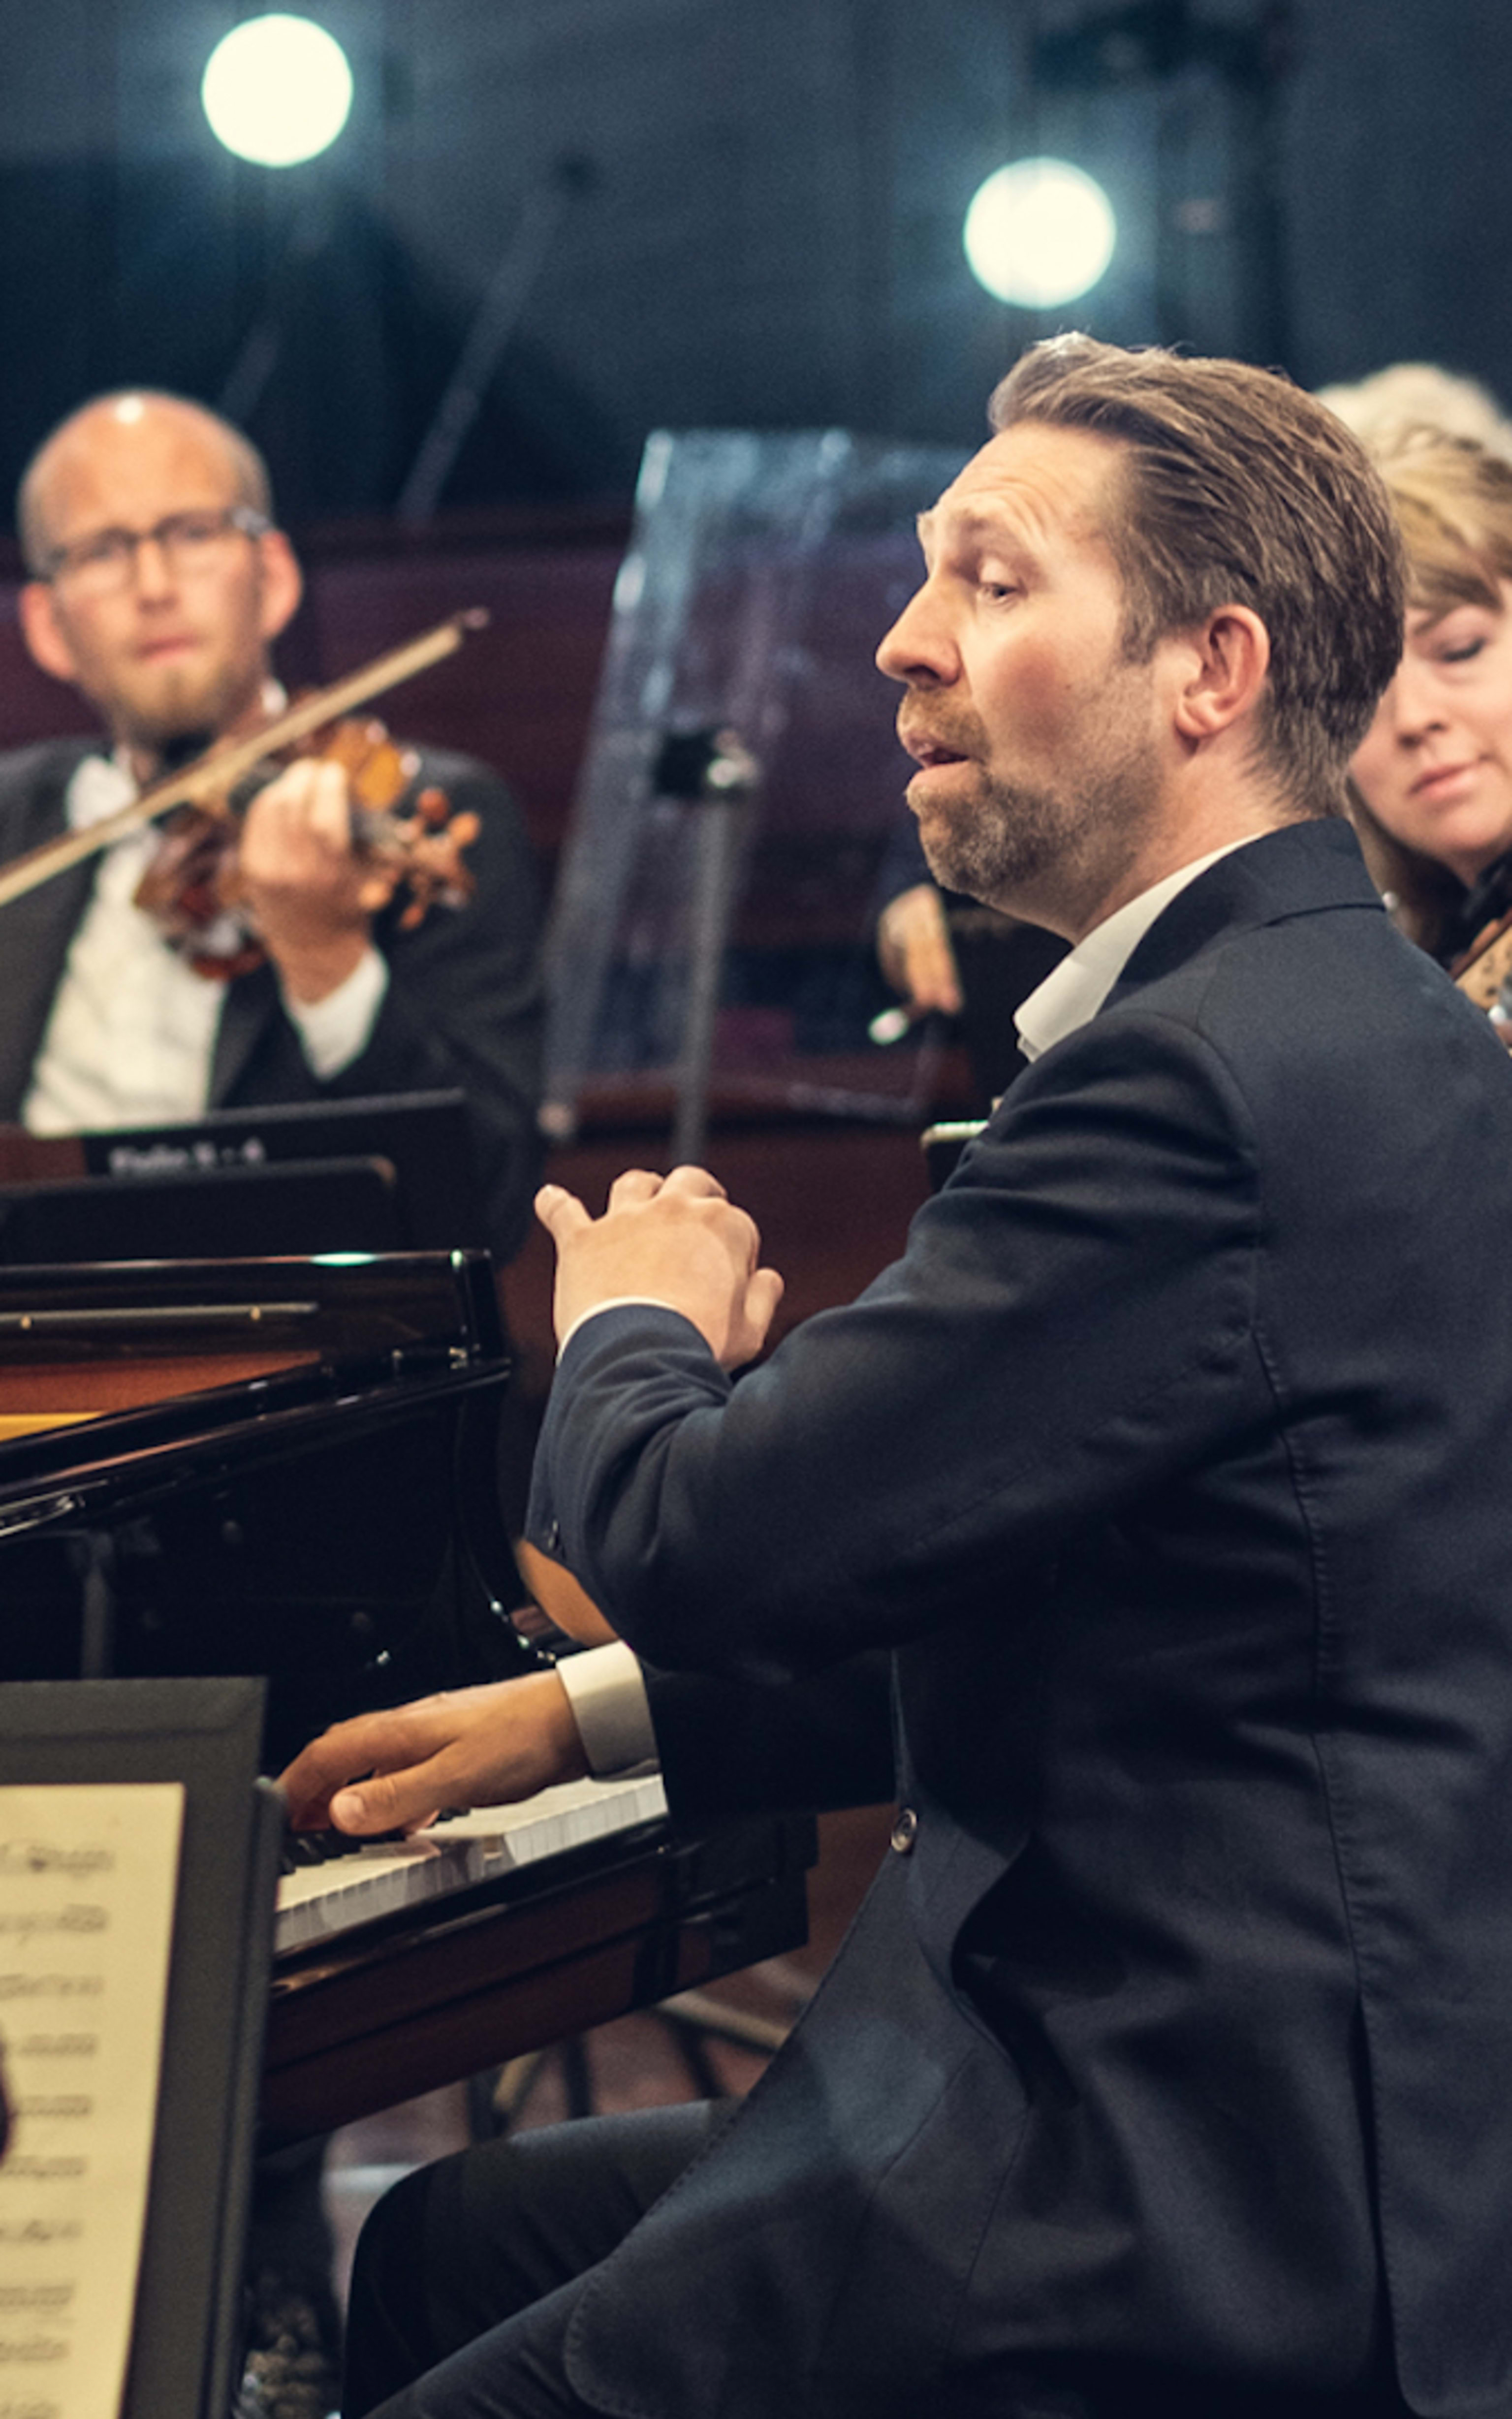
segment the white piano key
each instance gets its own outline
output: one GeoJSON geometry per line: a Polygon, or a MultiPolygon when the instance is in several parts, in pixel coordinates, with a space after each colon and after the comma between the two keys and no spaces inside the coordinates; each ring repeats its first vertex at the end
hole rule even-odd
{"type": "Polygon", "coordinates": [[[517,1804],[477,1809],[405,1841],[371,1843],[354,1853],[285,1874],[279,1882],[274,1937],[275,1957],[389,1914],[417,1905],[666,1814],[666,1800],[659,1774],[616,1780],[579,1780],[557,1785],[517,1804]]]}

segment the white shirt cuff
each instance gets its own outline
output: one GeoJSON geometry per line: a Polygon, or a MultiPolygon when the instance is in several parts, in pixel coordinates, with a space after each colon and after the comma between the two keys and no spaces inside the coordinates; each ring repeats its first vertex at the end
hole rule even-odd
{"type": "Polygon", "coordinates": [[[366,1047],[390,982],[388,963],[375,948],[369,947],[351,974],[333,991],[317,1002],[301,1002],[284,995],[284,1008],[298,1031],[306,1061],[317,1080],[330,1080],[354,1061],[366,1047]]]}
{"type": "Polygon", "coordinates": [[[554,1670],[565,1688],[591,1771],[595,1778],[617,1774],[643,1764],[655,1768],[659,1759],[644,1683],[637,1657],[628,1646],[619,1641],[561,1657],[554,1670]]]}

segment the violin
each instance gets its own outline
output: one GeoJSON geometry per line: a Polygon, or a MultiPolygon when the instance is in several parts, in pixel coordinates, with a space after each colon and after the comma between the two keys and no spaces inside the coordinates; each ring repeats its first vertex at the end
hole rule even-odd
{"type": "Polygon", "coordinates": [[[347,777],[353,842],[366,868],[363,904],[374,914],[402,891],[407,899],[397,920],[401,931],[416,928],[433,903],[461,905],[475,887],[461,854],[477,837],[481,823],[476,813],[451,814],[445,792],[432,785],[417,793],[404,815],[393,810],[412,791],[420,762],[415,750],[397,747],[378,718],[345,717],[258,764],[233,795],[173,809],[162,825],[156,851],[134,894],[134,903],[154,919],[163,939],[200,977],[228,981],[261,964],[266,953],[240,885],[238,849],[242,813],[253,795],[299,754],[338,764],[347,777]]]}
{"type": "Polygon", "coordinates": [[[1504,1042],[1512,1049],[1512,912],[1489,923],[1449,967],[1450,978],[1473,1005],[1485,1011],[1504,1042]]]}
{"type": "Polygon", "coordinates": [[[375,906],[408,891],[399,926],[411,930],[438,900],[459,904],[473,888],[461,853],[478,836],[478,817],[450,814],[444,793],[430,787],[413,798],[402,815],[393,810],[411,787],[419,760],[395,746],[379,721],[354,717],[353,709],[455,652],[469,633],[487,624],[486,610],[471,608],[289,706],[254,734],[221,741],[97,824],[44,843],[0,869],[0,906],[23,895],[150,823],[164,822],[163,840],[137,892],[137,903],[158,919],[166,938],[202,975],[225,980],[260,963],[263,952],[237,891],[236,847],[244,805],[299,751],[339,763],[349,779],[354,841],[372,866],[375,906]]]}

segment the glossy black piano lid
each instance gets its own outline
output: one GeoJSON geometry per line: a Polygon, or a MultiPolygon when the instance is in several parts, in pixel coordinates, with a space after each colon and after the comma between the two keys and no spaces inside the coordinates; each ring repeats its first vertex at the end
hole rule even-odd
{"type": "Polygon", "coordinates": [[[9,1271],[0,1280],[0,1410],[25,1410],[42,1385],[54,1407],[114,1370],[147,1377],[153,1399],[0,1441],[0,1678],[252,1672],[270,1678],[268,1763],[278,1763],[325,1722],[360,1708],[521,1669],[524,1655],[502,1615],[520,1596],[500,1510],[501,1413],[509,1365],[486,1255],[440,1254],[378,1258],[135,1264],[9,1271]],[[194,1373],[187,1392],[174,1389],[175,1361],[194,1373]],[[238,1354],[258,1374],[234,1378],[238,1354]]]}
{"type": "Polygon", "coordinates": [[[299,1349],[314,1343],[332,1360],[349,1360],[381,1351],[462,1350],[470,1357],[501,1357],[505,1346],[487,1254],[459,1251],[400,1255],[331,1254],[303,1258],[138,1261],[13,1268],[0,1272],[0,1369],[23,1360],[171,1349],[203,1348],[202,1339],[214,1335],[268,1343],[274,1333],[299,1349]]]}

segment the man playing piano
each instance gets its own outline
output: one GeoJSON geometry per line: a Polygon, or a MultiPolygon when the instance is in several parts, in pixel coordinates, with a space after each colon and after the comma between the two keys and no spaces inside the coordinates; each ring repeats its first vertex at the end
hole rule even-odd
{"type": "MultiPolygon", "coordinates": [[[[925,849],[941,880],[1066,935],[1073,951],[1020,1012],[1031,1062],[887,1273],[853,1305],[806,1322],[745,1379],[780,1290],[750,1223],[701,1170],[623,1176],[602,1218],[550,1186],[538,1206],[558,1244],[561,1361],[538,1458],[532,1526],[644,1656],[674,1813],[811,1786],[820,1707],[829,1710],[830,1789],[872,1785],[887,1729],[866,1694],[878,1652],[892,1656],[902,1808],[884,1871],[813,2007],[743,2108],[590,2122],[464,2154],[404,2183],[371,2220],[352,2303],[348,2419],[532,2419],[593,2411],[640,2419],[1341,2419],[1512,2409],[1512,1621],[1504,1503],[1512,1407],[1512,1261],[1504,1238],[1512,1070],[1487,1025],[1390,927],[1340,813],[1346,763],[1397,661],[1401,575],[1386,497],[1351,437],[1275,376],[1066,337],[1032,349],[995,395],[993,438],[922,521],[925,580],[885,642],[925,849]]],[[[553,1778],[580,1753],[549,1676],[339,1726],[285,1776],[296,1816],[362,1831],[553,1778]]]]}
{"type": "MultiPolygon", "coordinates": [[[[529,843],[502,782],[471,759],[425,750],[418,778],[482,824],[467,860],[477,888],[470,904],[434,907],[417,930],[399,929],[399,902],[376,910],[367,866],[352,844],[346,776],[333,763],[298,763],[253,800],[240,839],[237,874],[267,962],[229,981],[205,979],[171,947],[133,896],[158,841],[146,830],[0,910],[0,1116],[44,1133],[192,1119],[209,1109],[462,1086],[469,1099],[497,1252],[517,1247],[539,1165],[535,1132],[541,1011],[537,960],[538,900],[529,843]]],[[[162,393],[118,393],[86,403],[51,434],[32,460],[19,490],[19,531],[32,577],[19,600],[25,642],[43,670],[78,688],[101,716],[109,752],[81,742],[50,742],[0,759],[0,862],[110,813],[163,768],[230,734],[254,731],[282,696],[270,677],[270,650],[301,600],[300,565],[274,516],[266,467],[240,432],[199,406],[162,393]]]]}

